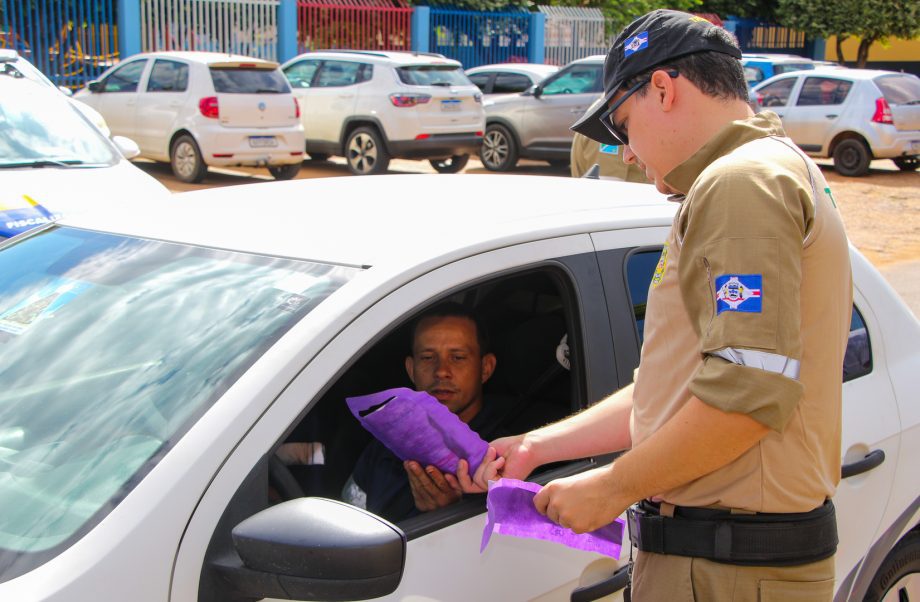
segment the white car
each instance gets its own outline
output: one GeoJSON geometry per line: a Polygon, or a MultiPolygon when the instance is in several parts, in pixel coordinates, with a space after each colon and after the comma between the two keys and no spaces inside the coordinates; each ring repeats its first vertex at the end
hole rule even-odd
{"type": "Polygon", "coordinates": [[[870,161],[877,159],[891,159],[901,171],[915,171],[920,165],[920,78],[912,74],[876,70],[829,68],[823,67],[809,71],[801,71],[775,76],[753,88],[758,107],[776,112],[781,117],[786,134],[803,150],[813,157],[833,157],[835,171],[847,176],[861,176],[868,173],[870,161]]]}
{"type": "Polygon", "coordinates": [[[163,185],[126,160],[138,153],[137,146],[129,139],[116,136],[113,140],[106,138],[71,101],[52,86],[41,85],[30,79],[0,73],[0,214],[0,241],[65,215],[109,205],[129,204],[141,197],[169,198],[170,193],[163,185]]]}
{"type": "Polygon", "coordinates": [[[485,97],[496,94],[520,93],[525,91],[559,70],[558,66],[545,64],[531,63],[503,63],[499,64],[484,65],[465,70],[466,74],[473,83],[480,88],[485,97]]]}
{"type": "Polygon", "coordinates": [[[75,98],[100,111],[114,134],[131,137],[140,146],[141,156],[159,161],[169,161],[176,176],[184,182],[200,182],[206,175],[208,166],[266,166],[275,179],[291,179],[298,173],[303,159],[303,132],[300,122],[300,109],[276,63],[239,55],[202,52],[151,52],[132,56],[106,71],[86,88],[77,92],[75,98]]]}
{"type": "Polygon", "coordinates": [[[484,128],[484,117],[481,92],[466,77],[459,62],[436,54],[420,53],[334,50],[302,54],[284,63],[283,70],[301,104],[306,151],[313,160],[324,160],[332,155],[345,157],[350,172],[357,175],[386,173],[391,158],[428,160],[439,173],[456,173],[464,168],[470,155],[476,153],[481,145],[484,128]]]}
{"type": "MultiPolygon", "coordinates": [[[[483,554],[478,551],[486,518],[482,495],[393,524],[335,499],[369,437],[347,410],[343,398],[405,384],[406,326],[419,312],[447,298],[475,308],[489,325],[498,365],[486,392],[520,400],[502,424],[517,432],[573,412],[629,383],[638,362],[646,294],[676,207],[648,185],[554,177],[433,174],[305,180],[214,189],[177,195],[176,205],[154,204],[122,214],[82,215],[28,234],[0,248],[0,333],[5,356],[0,381],[0,600],[176,602],[272,599],[327,600],[539,600],[597,599],[620,582],[627,550],[617,559],[537,540],[495,536],[483,554]],[[313,463],[286,467],[274,453],[286,441],[310,442],[313,463]],[[438,189],[438,202],[406,191],[438,189]],[[557,357],[564,336],[569,360],[557,357]]],[[[844,476],[835,499],[840,528],[837,564],[839,601],[916,579],[920,492],[915,460],[920,454],[920,324],[870,264],[854,249],[854,322],[843,375],[842,457],[844,476]]],[[[596,458],[548,466],[531,477],[539,484],[610,460],[596,458]]]]}

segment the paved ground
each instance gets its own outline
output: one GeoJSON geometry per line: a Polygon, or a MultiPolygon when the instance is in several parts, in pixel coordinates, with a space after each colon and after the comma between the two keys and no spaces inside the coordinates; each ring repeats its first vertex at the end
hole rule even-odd
{"type": "MultiPolygon", "coordinates": [[[[915,314],[920,318],[920,172],[899,172],[890,160],[872,162],[869,176],[861,178],[842,177],[833,170],[829,161],[818,161],[833,191],[844,219],[850,239],[883,274],[904,299],[915,314]]],[[[168,165],[139,161],[137,165],[158,179],[172,191],[181,191],[268,181],[272,179],[265,168],[212,169],[203,183],[191,185],[175,180],[168,165]]],[[[324,177],[351,177],[342,158],[335,158],[325,162],[306,162],[297,179],[324,177]]],[[[553,168],[540,161],[521,161],[514,173],[568,176],[568,169],[553,168]]],[[[393,160],[390,167],[390,173],[436,173],[426,161],[393,160]]],[[[464,173],[489,173],[477,159],[471,159],[464,173]]]]}

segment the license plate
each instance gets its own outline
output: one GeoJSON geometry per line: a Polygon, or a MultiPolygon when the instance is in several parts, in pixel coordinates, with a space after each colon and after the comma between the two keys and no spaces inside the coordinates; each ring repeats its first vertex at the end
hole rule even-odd
{"type": "Polygon", "coordinates": [[[278,143],[276,137],[272,136],[249,136],[249,142],[250,146],[256,148],[273,147],[277,147],[278,143]]]}
{"type": "Polygon", "coordinates": [[[441,111],[459,111],[461,107],[461,100],[457,99],[447,99],[445,100],[441,100],[441,111]]]}

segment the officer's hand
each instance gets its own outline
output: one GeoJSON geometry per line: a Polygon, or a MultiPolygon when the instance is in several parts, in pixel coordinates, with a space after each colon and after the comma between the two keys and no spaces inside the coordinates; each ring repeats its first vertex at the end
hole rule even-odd
{"type": "Polygon", "coordinates": [[[488,482],[499,478],[503,466],[505,462],[504,458],[498,455],[496,449],[490,446],[487,452],[473,476],[469,475],[469,463],[464,459],[460,459],[458,466],[457,475],[460,486],[464,493],[482,493],[488,490],[488,482]]]}
{"type": "Polygon", "coordinates": [[[427,466],[424,470],[418,462],[409,460],[404,462],[404,467],[407,473],[410,486],[416,507],[419,511],[426,512],[445,507],[458,501],[462,496],[462,491],[456,477],[451,474],[445,474],[433,466],[427,466]]]}
{"type": "Polygon", "coordinates": [[[534,498],[534,504],[537,510],[554,522],[577,533],[589,532],[609,524],[622,514],[631,503],[618,496],[609,465],[596,469],[550,482],[538,492],[534,498]]]}

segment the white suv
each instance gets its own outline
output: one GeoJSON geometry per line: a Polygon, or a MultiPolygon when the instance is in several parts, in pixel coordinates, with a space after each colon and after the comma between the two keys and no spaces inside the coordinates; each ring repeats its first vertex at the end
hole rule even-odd
{"type": "Polygon", "coordinates": [[[136,141],[144,157],[171,162],[176,177],[187,182],[199,182],[206,176],[208,166],[266,166],[276,179],[290,179],[297,174],[303,159],[302,132],[299,107],[276,63],[239,55],[199,52],[156,52],[134,55],[109,70],[74,96],[102,113],[113,134],[126,136],[136,141]]]}
{"type": "Polygon", "coordinates": [[[306,151],[313,160],[324,160],[331,155],[344,156],[351,172],[358,175],[385,173],[391,158],[427,159],[439,173],[455,173],[464,168],[470,155],[477,152],[481,144],[485,123],[481,92],[466,76],[459,62],[438,55],[423,53],[334,50],[301,54],[281,66],[301,105],[306,151]]]}

